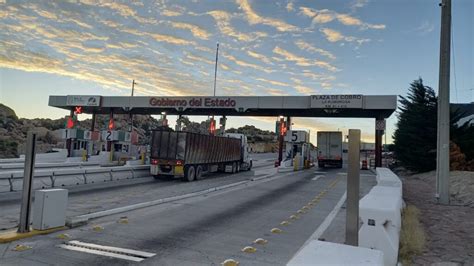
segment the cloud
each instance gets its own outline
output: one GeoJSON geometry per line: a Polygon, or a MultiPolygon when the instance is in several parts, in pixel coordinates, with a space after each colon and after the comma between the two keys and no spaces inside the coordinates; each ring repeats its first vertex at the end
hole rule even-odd
{"type": "Polygon", "coordinates": [[[273,70],[263,67],[262,66],[250,63],[240,60],[235,57],[231,55],[223,53],[223,57],[231,61],[240,66],[244,67],[248,67],[261,71],[268,73],[274,72],[273,71],[273,70]]]}
{"type": "Polygon", "coordinates": [[[205,30],[195,25],[181,22],[176,22],[170,21],[169,23],[172,27],[180,29],[185,29],[191,31],[194,37],[205,40],[209,39],[209,37],[211,34],[205,30]]]}
{"type": "Polygon", "coordinates": [[[269,94],[273,96],[284,96],[289,94],[285,91],[280,89],[269,88],[267,88],[263,90],[268,94],[269,94]]]}
{"type": "Polygon", "coordinates": [[[248,23],[251,25],[257,24],[261,24],[273,27],[279,31],[282,32],[292,32],[299,31],[299,28],[293,25],[291,25],[281,20],[275,19],[273,18],[263,17],[257,14],[252,8],[248,0],[236,0],[237,4],[239,4],[241,9],[243,10],[245,15],[246,15],[248,23]]]}
{"type": "Polygon", "coordinates": [[[302,50],[304,50],[313,53],[318,53],[329,58],[333,60],[337,58],[333,55],[333,54],[326,50],[319,48],[315,47],[301,39],[295,41],[295,45],[302,50]]]}
{"type": "Polygon", "coordinates": [[[341,41],[354,42],[358,43],[360,45],[366,42],[370,42],[370,39],[356,38],[358,37],[350,36],[346,36],[339,32],[335,30],[327,28],[323,28],[319,30],[324,34],[324,35],[327,40],[331,42],[337,42],[341,41]]]}
{"type": "Polygon", "coordinates": [[[299,93],[308,95],[313,94],[314,94],[315,90],[312,88],[307,87],[302,85],[295,85],[294,87],[299,93]]]}
{"type": "Polygon", "coordinates": [[[294,11],[294,3],[291,1],[289,1],[286,6],[287,11],[289,12],[294,11]]]}
{"type": "Polygon", "coordinates": [[[300,13],[304,16],[312,18],[312,28],[317,24],[325,24],[335,20],[339,21],[342,24],[348,26],[356,26],[363,30],[368,29],[377,29],[379,30],[387,28],[384,24],[372,24],[364,22],[358,18],[352,16],[348,14],[340,13],[330,10],[326,9],[318,10],[306,7],[300,7],[300,13]]]}
{"type": "Polygon", "coordinates": [[[262,78],[257,78],[256,80],[266,83],[267,83],[278,86],[290,86],[290,84],[278,81],[270,80],[262,78]]]}
{"type": "Polygon", "coordinates": [[[207,14],[213,17],[216,22],[218,28],[219,28],[220,32],[226,35],[238,39],[236,40],[247,42],[254,41],[260,38],[265,37],[269,34],[262,32],[254,32],[249,34],[245,33],[239,32],[231,26],[230,21],[233,16],[229,13],[224,11],[218,10],[207,12],[207,14]]]}
{"type": "Polygon", "coordinates": [[[354,12],[356,11],[356,9],[361,8],[368,4],[369,2],[369,0],[355,0],[351,3],[350,7],[353,13],[354,12]]]}
{"type": "Polygon", "coordinates": [[[184,39],[169,35],[154,33],[150,33],[149,35],[154,39],[159,42],[165,42],[170,44],[181,45],[194,45],[197,44],[193,41],[186,40],[184,39]]]}
{"type": "Polygon", "coordinates": [[[421,35],[425,35],[432,32],[434,29],[434,24],[429,22],[430,21],[423,21],[419,26],[412,30],[415,32],[417,32],[421,35]]]}
{"type": "Polygon", "coordinates": [[[264,62],[264,63],[271,64],[272,64],[271,60],[266,56],[262,54],[257,53],[249,50],[247,50],[247,54],[252,57],[260,60],[264,62]]]}
{"type": "Polygon", "coordinates": [[[274,53],[279,55],[285,58],[285,60],[295,62],[296,65],[301,66],[316,66],[327,69],[327,70],[335,72],[340,70],[326,62],[317,60],[310,60],[304,57],[299,56],[292,53],[277,46],[273,49],[274,53]]]}

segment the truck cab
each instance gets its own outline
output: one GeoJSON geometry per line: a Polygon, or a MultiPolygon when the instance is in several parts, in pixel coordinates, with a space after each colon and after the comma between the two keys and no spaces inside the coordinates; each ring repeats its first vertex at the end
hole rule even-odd
{"type": "Polygon", "coordinates": [[[225,133],[224,135],[225,137],[236,138],[241,140],[241,147],[242,153],[241,151],[242,156],[241,161],[241,168],[246,170],[250,170],[252,167],[252,159],[250,156],[249,152],[250,148],[249,149],[247,138],[244,134],[236,133],[225,133]]]}

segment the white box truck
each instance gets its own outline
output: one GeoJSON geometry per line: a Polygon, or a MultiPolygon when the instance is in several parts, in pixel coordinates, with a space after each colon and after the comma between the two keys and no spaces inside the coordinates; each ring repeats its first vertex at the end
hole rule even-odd
{"type": "Polygon", "coordinates": [[[328,166],[326,165],[335,166],[339,168],[342,168],[343,164],[342,132],[334,131],[321,131],[317,133],[318,164],[318,165],[321,168],[328,166]]]}

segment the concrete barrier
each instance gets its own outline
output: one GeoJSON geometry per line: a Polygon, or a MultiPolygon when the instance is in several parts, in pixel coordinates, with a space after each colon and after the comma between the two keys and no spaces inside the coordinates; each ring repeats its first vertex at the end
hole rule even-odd
{"type": "Polygon", "coordinates": [[[313,240],[296,254],[287,264],[289,266],[312,265],[371,265],[384,266],[384,255],[381,251],[372,249],[328,242],[313,240]]]}
{"type": "Polygon", "coordinates": [[[398,260],[399,239],[401,227],[401,213],[403,205],[402,194],[402,182],[393,172],[386,168],[377,168],[376,173],[377,185],[372,188],[370,192],[361,199],[359,203],[359,213],[362,225],[359,231],[359,246],[379,250],[384,253],[384,265],[396,265],[398,260]]]}
{"type": "MultiPolygon", "coordinates": [[[[87,184],[99,182],[113,181],[123,179],[135,178],[149,176],[149,165],[138,165],[136,166],[101,167],[94,168],[74,169],[67,169],[51,171],[52,170],[39,170],[34,172],[33,189],[40,189],[56,187],[62,187],[76,185],[87,184]]],[[[12,171],[8,172],[0,172],[0,192],[22,191],[23,175],[23,171],[12,171]]]]}

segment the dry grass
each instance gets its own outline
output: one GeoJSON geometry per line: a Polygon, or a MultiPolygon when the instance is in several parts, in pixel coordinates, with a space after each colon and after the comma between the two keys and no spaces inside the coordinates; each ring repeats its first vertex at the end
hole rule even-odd
{"type": "Polygon", "coordinates": [[[404,210],[402,214],[402,227],[400,235],[400,242],[399,259],[403,265],[410,265],[412,260],[412,256],[421,254],[424,248],[426,239],[424,230],[419,220],[420,211],[413,205],[408,205],[404,210]]]}

